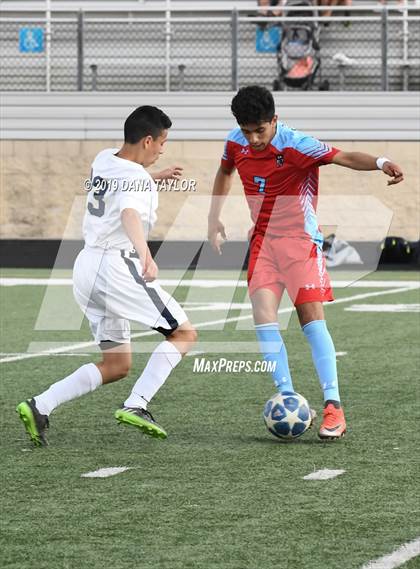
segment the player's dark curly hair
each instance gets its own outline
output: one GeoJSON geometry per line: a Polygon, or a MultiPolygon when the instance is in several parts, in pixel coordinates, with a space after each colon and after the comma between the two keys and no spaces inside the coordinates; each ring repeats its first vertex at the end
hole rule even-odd
{"type": "Polygon", "coordinates": [[[135,144],[145,137],[150,135],[155,139],[159,137],[163,130],[168,129],[172,126],[172,123],[168,116],[159,108],[152,106],[140,106],[131,113],[126,120],[124,126],[124,138],[126,143],[135,144]]]}
{"type": "Polygon", "coordinates": [[[233,99],[231,105],[231,110],[239,125],[254,124],[258,124],[262,122],[270,122],[273,118],[275,114],[275,105],[273,97],[270,91],[264,87],[256,85],[251,85],[240,89],[233,99]]]}

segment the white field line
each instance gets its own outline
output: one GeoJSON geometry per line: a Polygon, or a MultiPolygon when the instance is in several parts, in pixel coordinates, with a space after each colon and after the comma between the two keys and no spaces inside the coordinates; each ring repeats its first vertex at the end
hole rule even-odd
{"type": "Polygon", "coordinates": [[[392,553],[371,561],[364,565],[361,569],[393,569],[397,568],[414,558],[420,556],[420,537],[410,542],[404,544],[392,553]]]}
{"type": "Polygon", "coordinates": [[[345,473],[345,470],[339,469],[338,470],[322,469],[323,470],[318,470],[307,475],[302,478],[305,480],[326,480],[334,478],[345,473]]]}
{"type": "MultiPolygon", "coordinates": [[[[61,353],[57,353],[51,354],[49,355],[56,356],[69,356],[73,357],[78,356],[84,357],[82,356],[91,356],[91,352],[87,353],[77,352],[65,352],[61,353]]],[[[18,356],[27,355],[27,352],[13,352],[9,353],[5,352],[1,352],[0,355],[5,357],[18,356]]]]}
{"type": "Polygon", "coordinates": [[[253,307],[251,303],[229,303],[221,302],[207,303],[203,302],[201,303],[185,302],[181,303],[188,313],[193,312],[206,312],[210,311],[233,310],[249,310],[253,307]]]}
{"type": "MultiPolygon", "coordinates": [[[[376,292],[355,295],[350,297],[346,297],[335,300],[329,303],[325,303],[324,306],[334,305],[345,302],[349,302],[355,300],[360,300],[366,298],[370,298],[380,296],[387,294],[396,294],[413,290],[414,287],[408,287],[398,288],[376,292]]],[[[416,285],[415,289],[416,288],[420,288],[420,285],[416,285]]]]}
{"type": "Polygon", "coordinates": [[[53,348],[40,352],[30,353],[30,352],[15,356],[1,358],[0,363],[5,363],[27,359],[35,357],[48,356],[52,355],[61,354],[70,350],[76,350],[90,347],[95,345],[95,342],[90,341],[88,342],[84,342],[66,345],[58,348],[53,348]]]}
{"type": "Polygon", "coordinates": [[[72,279],[70,278],[13,278],[5,277],[0,279],[0,286],[10,287],[11,286],[72,286],[72,279]]]}
{"type": "Polygon", "coordinates": [[[191,351],[186,354],[187,357],[195,357],[199,355],[205,354],[207,352],[200,350],[196,351],[191,351]]]}
{"type": "Polygon", "coordinates": [[[378,305],[374,304],[356,304],[349,307],[345,308],[346,311],[359,312],[370,312],[393,313],[416,313],[420,312],[420,304],[384,304],[378,305]]]}
{"type": "MultiPolygon", "coordinates": [[[[0,363],[7,363],[37,357],[48,356],[52,354],[58,354],[94,346],[96,342],[91,341],[61,346],[33,353],[28,353],[17,356],[7,357],[0,359],[0,363]]],[[[381,296],[387,294],[396,294],[412,290],[413,286],[361,294],[339,299],[325,305],[326,306],[372,297],[381,296]]],[[[194,323],[194,326],[199,329],[214,325],[244,320],[252,318],[252,314],[241,316],[228,318],[224,318],[217,320],[194,323]]],[[[158,333],[154,331],[146,331],[138,333],[132,335],[132,338],[142,337],[158,333]]],[[[288,307],[279,310],[279,313],[285,313],[293,311],[294,307],[288,307]]]]}
{"type": "MultiPolygon", "coordinates": [[[[186,357],[200,357],[209,354],[223,354],[223,357],[227,357],[227,354],[256,354],[260,354],[259,348],[256,340],[252,341],[225,342],[207,341],[207,342],[199,340],[196,345],[197,350],[186,353],[186,357]]],[[[92,350],[89,352],[73,352],[45,353],[50,349],[56,349],[73,348],[63,343],[49,343],[46,348],[46,342],[34,342],[30,345],[32,352],[10,353],[6,353],[0,354],[5,357],[22,356],[32,356],[36,357],[39,352],[39,357],[43,356],[62,357],[87,357],[98,356],[99,351],[96,344],[92,344],[92,350]]],[[[142,340],[141,342],[131,342],[131,350],[133,354],[151,354],[156,346],[156,341],[146,342],[142,340]]],[[[346,356],[349,353],[340,351],[335,353],[337,358],[346,356]]],[[[288,355],[290,360],[294,360],[297,356],[293,353],[288,355]]]]}
{"type": "MultiPolygon", "coordinates": [[[[18,356],[0,359],[0,363],[6,363],[35,357],[50,356],[48,355],[59,354],[72,350],[85,348],[97,345],[93,341],[84,342],[75,344],[71,344],[49,349],[41,352],[29,353],[23,354],[22,356],[18,356]]],[[[245,316],[226,318],[217,320],[198,323],[193,324],[197,328],[202,328],[208,326],[249,319],[253,316],[251,315],[245,315],[245,316]]],[[[158,332],[152,330],[134,334],[130,337],[135,338],[158,334],[158,332]]]]}
{"type": "MultiPolygon", "coordinates": [[[[160,286],[184,286],[202,288],[213,288],[228,287],[247,288],[247,280],[219,279],[188,279],[184,280],[178,279],[159,279],[160,286]]],[[[332,286],[336,288],[392,288],[398,286],[410,287],[417,288],[420,284],[416,281],[395,281],[363,280],[354,282],[347,280],[332,280],[332,286]]],[[[72,278],[22,278],[2,277],[0,280],[0,286],[72,286],[72,278]]]]}
{"type": "Polygon", "coordinates": [[[108,467],[106,468],[102,468],[95,471],[88,472],[80,475],[85,478],[104,478],[116,475],[126,471],[130,469],[130,467],[108,467]]]}
{"type": "MultiPolygon", "coordinates": [[[[75,352],[62,352],[64,353],[59,353],[49,354],[52,356],[61,356],[82,357],[87,357],[92,355],[92,352],[87,353],[75,352]]],[[[27,353],[0,353],[0,356],[8,357],[15,356],[20,356],[27,355],[27,353]]],[[[204,354],[206,353],[203,351],[191,351],[186,354],[186,356],[193,357],[204,354]]],[[[339,352],[335,355],[339,356],[342,355],[347,354],[347,352],[339,352]]]]}

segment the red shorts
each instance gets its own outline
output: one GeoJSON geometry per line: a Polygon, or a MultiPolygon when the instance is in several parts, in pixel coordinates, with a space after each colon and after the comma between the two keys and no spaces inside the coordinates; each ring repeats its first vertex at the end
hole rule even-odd
{"type": "Polygon", "coordinates": [[[321,248],[308,239],[300,238],[264,236],[259,234],[254,234],[251,240],[248,270],[248,286],[250,295],[260,288],[266,288],[272,290],[279,299],[286,288],[290,298],[295,306],[309,302],[325,302],[334,300],[329,278],[321,248]]]}

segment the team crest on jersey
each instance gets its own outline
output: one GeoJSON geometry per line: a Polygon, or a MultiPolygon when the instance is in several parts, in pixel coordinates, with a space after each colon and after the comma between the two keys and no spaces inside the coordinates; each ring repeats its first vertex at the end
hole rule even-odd
{"type": "Polygon", "coordinates": [[[245,147],[241,149],[241,154],[248,155],[249,153],[249,148],[245,147]]]}
{"type": "Polygon", "coordinates": [[[284,163],[284,158],[282,154],[280,154],[276,156],[276,163],[277,167],[281,167],[284,163]]]}

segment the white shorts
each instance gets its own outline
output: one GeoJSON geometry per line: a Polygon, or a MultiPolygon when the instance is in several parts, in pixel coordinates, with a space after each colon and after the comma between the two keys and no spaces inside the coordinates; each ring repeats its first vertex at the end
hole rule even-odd
{"type": "Polygon", "coordinates": [[[75,262],[73,273],[73,290],[75,298],[88,320],[95,340],[102,348],[111,347],[116,343],[130,343],[130,320],[143,324],[168,336],[188,319],[184,311],[175,299],[156,282],[146,283],[142,277],[142,269],[139,259],[133,256],[132,252],[113,249],[109,250],[85,247],[79,254],[75,262]]]}

